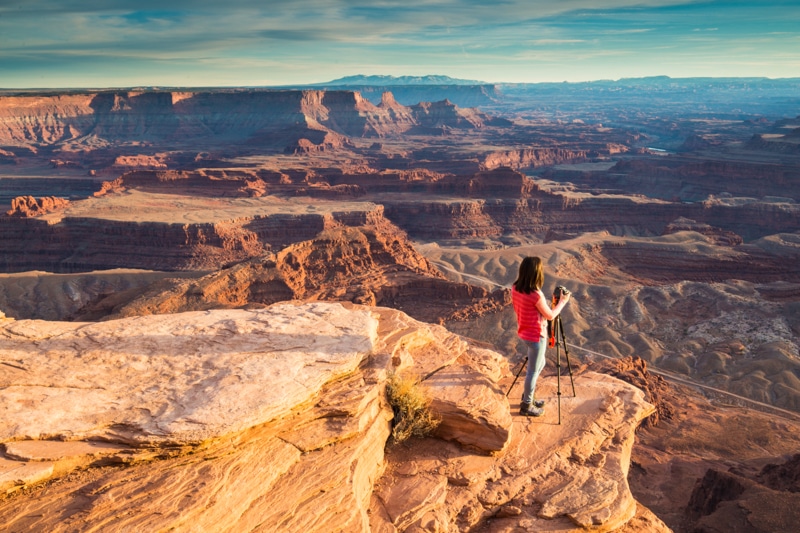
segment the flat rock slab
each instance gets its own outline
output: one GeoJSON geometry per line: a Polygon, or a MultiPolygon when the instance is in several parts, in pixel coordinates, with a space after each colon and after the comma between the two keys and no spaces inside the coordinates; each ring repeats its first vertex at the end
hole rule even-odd
{"type": "MultiPolygon", "coordinates": [[[[284,199],[273,196],[248,198],[234,197],[176,196],[175,194],[152,192],[131,189],[122,194],[107,195],[97,198],[89,198],[71,203],[66,210],[48,214],[41,217],[53,224],[65,218],[93,218],[101,220],[185,224],[200,224],[234,220],[246,217],[291,216],[314,215],[321,216],[342,210],[342,204],[338,202],[327,202],[319,199],[297,198],[284,199]]],[[[367,202],[349,202],[346,210],[357,211],[373,211],[375,204],[367,202]]]]}
{"type": "Polygon", "coordinates": [[[326,382],[352,372],[374,349],[378,322],[367,308],[345,311],[340,304],[314,303],[301,306],[289,303],[262,310],[224,310],[138,317],[99,323],[69,323],[24,320],[0,324],[0,361],[15,368],[0,377],[0,441],[48,439],[83,440],[94,437],[131,443],[198,443],[213,437],[239,431],[272,420],[313,397],[326,382]]]}
{"type": "Polygon", "coordinates": [[[426,474],[410,478],[401,478],[385,496],[385,509],[397,530],[402,531],[415,521],[419,519],[427,512],[443,504],[446,497],[447,478],[443,476],[426,474]]]}
{"type": "Polygon", "coordinates": [[[5,443],[5,455],[10,459],[21,461],[59,461],[76,457],[101,457],[131,451],[129,446],[111,443],[76,441],[17,441],[5,443]]]}
{"type": "Polygon", "coordinates": [[[48,478],[52,475],[54,468],[53,462],[37,462],[29,463],[11,460],[0,457],[0,493],[12,492],[15,488],[34,483],[48,478]]]}

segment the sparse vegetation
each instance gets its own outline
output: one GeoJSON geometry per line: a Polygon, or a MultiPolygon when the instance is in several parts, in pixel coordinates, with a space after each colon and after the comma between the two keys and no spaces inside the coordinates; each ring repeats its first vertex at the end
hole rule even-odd
{"type": "Polygon", "coordinates": [[[398,443],[405,441],[411,437],[423,437],[432,433],[440,423],[440,418],[430,409],[431,399],[425,387],[416,376],[394,374],[388,379],[386,391],[388,401],[392,408],[394,413],[392,432],[391,438],[393,442],[398,443]]]}

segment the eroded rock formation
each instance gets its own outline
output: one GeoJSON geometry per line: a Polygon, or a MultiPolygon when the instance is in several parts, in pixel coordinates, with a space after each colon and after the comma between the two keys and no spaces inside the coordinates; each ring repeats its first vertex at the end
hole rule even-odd
{"type": "Polygon", "coordinates": [[[449,281],[413,248],[403,233],[384,219],[376,218],[371,224],[355,227],[335,227],[321,232],[312,239],[290,245],[276,254],[268,254],[233,265],[197,279],[172,278],[158,281],[149,286],[98,297],[69,314],[70,319],[90,320],[213,309],[261,306],[292,299],[343,301],[402,309],[417,319],[438,323],[455,318],[462,320],[496,311],[509,303],[507,290],[490,291],[463,283],[449,281]]]}
{"type": "MultiPolygon", "coordinates": [[[[653,410],[640,391],[613,378],[592,373],[576,376],[581,397],[562,400],[566,423],[562,426],[511,418],[503,388],[511,379],[504,358],[436,326],[420,323],[394,310],[313,303],[279,304],[263,310],[197,312],[87,324],[7,320],[0,331],[3,338],[0,436],[5,451],[0,463],[0,486],[8,494],[0,500],[0,519],[8,528],[68,531],[74,528],[195,530],[370,531],[481,527],[493,532],[515,527],[569,532],[586,528],[612,530],[628,523],[647,524],[651,531],[665,530],[663,524],[636,504],[625,482],[635,426],[653,410]],[[382,391],[390,371],[421,376],[443,421],[437,436],[406,447],[385,448],[392,416],[382,391]]],[[[553,384],[544,384],[543,395],[550,395],[553,384]]]]}
{"type": "Polygon", "coordinates": [[[69,204],[69,200],[56,197],[45,197],[37,199],[31,196],[24,196],[13,199],[11,205],[11,209],[5,215],[12,217],[34,217],[56,211],[65,209],[69,204]]]}
{"type": "Polygon", "coordinates": [[[627,357],[620,359],[606,359],[594,363],[592,369],[599,372],[610,375],[632,384],[644,392],[646,400],[655,407],[654,412],[642,423],[643,427],[656,427],[662,419],[671,419],[675,410],[670,401],[668,391],[669,387],[663,377],[647,372],[647,362],[641,358],[627,357]]]}

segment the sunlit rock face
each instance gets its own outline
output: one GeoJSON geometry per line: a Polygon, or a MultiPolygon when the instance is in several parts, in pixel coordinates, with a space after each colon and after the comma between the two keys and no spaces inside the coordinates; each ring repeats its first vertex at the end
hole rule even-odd
{"type": "Polygon", "coordinates": [[[653,410],[639,390],[607,376],[579,372],[574,381],[580,396],[562,398],[564,424],[557,424],[552,380],[543,380],[541,397],[549,397],[548,414],[537,420],[514,417],[505,392],[512,378],[504,357],[434,325],[419,322],[396,310],[317,302],[277,304],[261,310],[223,310],[134,317],[98,323],[70,323],[4,319],[0,325],[3,349],[0,353],[0,440],[5,448],[0,463],[0,521],[13,529],[66,531],[88,527],[113,530],[412,531],[431,526],[449,532],[483,524],[492,531],[553,525],[560,531],[599,527],[609,530],[630,523],[661,524],[637,506],[625,482],[635,426],[653,410]],[[420,376],[442,421],[434,436],[405,445],[387,445],[393,413],[385,398],[385,382],[392,372],[420,376]]]}

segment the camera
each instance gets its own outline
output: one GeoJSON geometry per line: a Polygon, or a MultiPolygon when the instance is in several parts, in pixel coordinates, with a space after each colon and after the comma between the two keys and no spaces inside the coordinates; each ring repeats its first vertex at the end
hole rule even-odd
{"type": "Polygon", "coordinates": [[[569,294],[569,292],[565,287],[561,286],[557,286],[554,290],[553,295],[553,301],[556,305],[560,300],[562,295],[567,294],[569,294]]]}

